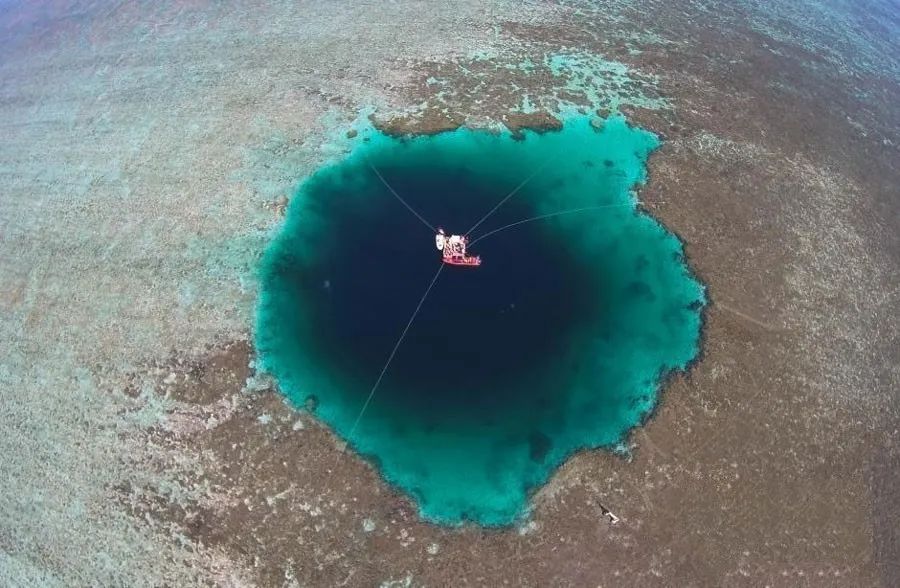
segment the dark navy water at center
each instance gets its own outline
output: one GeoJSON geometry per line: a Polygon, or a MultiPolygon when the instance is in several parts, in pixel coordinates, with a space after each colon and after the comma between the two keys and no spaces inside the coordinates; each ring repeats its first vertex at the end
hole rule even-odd
{"type": "Polygon", "coordinates": [[[645,180],[645,160],[658,145],[656,137],[615,117],[598,129],[583,118],[568,120],[561,132],[513,136],[464,129],[435,136],[395,139],[371,129],[346,158],[317,172],[300,186],[289,207],[286,222],[263,259],[256,339],[262,367],[276,377],[283,392],[299,406],[314,405],[316,415],[376,465],[385,478],[415,499],[423,516],[438,523],[511,524],[526,510],[528,493],[546,480],[567,457],[579,449],[614,446],[654,408],[662,380],[670,371],[684,369],[698,353],[703,288],[686,267],[679,240],[635,206],[632,189],[645,180]],[[513,196],[472,233],[471,253],[483,257],[479,268],[444,266],[356,428],[357,418],[381,370],[441,264],[429,224],[463,234],[511,192],[513,196]],[[556,215],[493,232],[498,228],[542,215],[556,215]],[[421,215],[425,223],[405,208],[387,185],[421,215]]]}

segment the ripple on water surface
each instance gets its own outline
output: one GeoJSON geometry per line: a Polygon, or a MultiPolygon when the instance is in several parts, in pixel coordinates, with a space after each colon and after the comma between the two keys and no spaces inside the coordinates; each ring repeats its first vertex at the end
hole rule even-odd
{"type": "Polygon", "coordinates": [[[394,139],[373,131],[343,160],[320,170],[301,185],[288,210],[286,223],[263,257],[256,337],[262,366],[276,377],[284,394],[301,407],[313,397],[316,415],[376,464],[384,477],[415,499],[424,517],[450,525],[468,520],[485,525],[509,524],[524,512],[529,492],[577,449],[615,445],[652,410],[663,375],[686,366],[698,353],[703,288],[687,269],[680,242],[652,218],[634,208],[631,190],[644,179],[646,157],[659,145],[655,135],[627,125],[623,118],[610,118],[597,130],[585,119],[568,120],[562,131],[544,134],[526,133],[524,140],[482,131],[461,130],[429,137],[394,139]],[[439,265],[432,232],[397,201],[373,171],[371,166],[427,220],[452,232],[464,232],[509,192],[519,191],[472,234],[487,236],[471,248],[484,259],[481,268],[446,267],[423,305],[358,427],[352,426],[388,356],[439,265]],[[525,223],[488,235],[494,229],[534,216],[585,207],[604,207],[525,223]]]}

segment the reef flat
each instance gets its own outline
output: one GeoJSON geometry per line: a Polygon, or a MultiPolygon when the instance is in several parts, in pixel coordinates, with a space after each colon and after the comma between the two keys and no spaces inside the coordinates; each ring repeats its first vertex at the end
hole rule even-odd
{"type": "MultiPolygon", "coordinates": [[[[150,3],[14,0],[0,3],[0,483],[0,586],[484,586],[613,586],[766,585],[899,586],[900,367],[896,334],[900,328],[900,167],[899,25],[895,0],[798,0],[475,2],[251,1],[239,4],[167,0],[150,3]],[[706,287],[702,352],[687,372],[668,377],[653,414],[627,436],[622,452],[581,450],[532,491],[525,515],[504,529],[437,525],[423,518],[416,496],[388,483],[373,456],[363,459],[332,429],[284,396],[278,382],[260,371],[255,336],[262,258],[293,216],[298,183],[351,154],[356,143],[346,135],[363,107],[375,126],[394,137],[415,137],[463,128],[530,136],[531,130],[560,128],[564,111],[603,118],[619,114],[662,140],[647,160],[639,207],[678,237],[691,270],[706,287]]],[[[521,228],[501,232],[478,243],[488,269],[521,228]]],[[[372,406],[384,408],[402,378],[404,345],[372,406]]],[[[549,446],[536,436],[535,456],[549,446]]],[[[552,220],[540,233],[566,225],[552,220]]]]}

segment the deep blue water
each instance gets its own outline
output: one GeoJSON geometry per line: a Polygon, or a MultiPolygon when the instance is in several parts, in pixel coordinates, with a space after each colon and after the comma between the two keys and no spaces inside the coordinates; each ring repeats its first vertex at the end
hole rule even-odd
{"type": "Polygon", "coordinates": [[[385,477],[416,500],[424,516],[447,524],[469,520],[489,525],[510,523],[524,511],[528,493],[576,449],[614,445],[653,408],[661,376],[690,362],[698,350],[702,288],[686,269],[678,240],[633,205],[630,189],[644,178],[645,159],[658,144],[654,136],[614,118],[599,132],[582,119],[569,121],[562,131],[515,140],[509,136],[466,130],[413,139],[393,139],[374,132],[344,160],[321,170],[302,185],[289,208],[287,222],[264,258],[256,340],[263,366],[276,376],[284,393],[301,406],[314,398],[318,416],[378,466],[385,477]],[[473,233],[475,239],[497,227],[538,215],[587,206],[608,207],[524,224],[488,236],[471,248],[485,260],[481,268],[444,267],[357,428],[352,427],[386,359],[441,263],[431,230],[398,202],[374,172],[372,167],[429,222],[453,232],[465,232],[499,201],[533,175],[512,198],[473,233]]]}

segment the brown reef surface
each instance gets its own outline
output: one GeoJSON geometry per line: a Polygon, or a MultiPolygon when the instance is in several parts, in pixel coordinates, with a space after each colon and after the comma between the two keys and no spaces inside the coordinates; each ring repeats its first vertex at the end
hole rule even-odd
{"type": "Polygon", "coordinates": [[[811,26],[785,4],[636,1],[632,3],[467,4],[438,9],[411,2],[252,6],[236,12],[204,2],[160,3],[147,13],[123,4],[103,11],[75,2],[0,7],[6,50],[0,68],[0,180],[6,196],[0,199],[0,386],[0,582],[4,585],[447,586],[899,586],[900,574],[900,79],[883,65],[900,53],[896,39],[859,16],[810,12],[810,19],[847,18],[842,26],[811,26]],[[289,189],[324,158],[329,116],[350,117],[361,107],[376,105],[375,124],[393,134],[438,132],[463,125],[553,130],[559,121],[550,112],[564,100],[584,109],[605,108],[540,65],[541,55],[576,51],[622,61],[636,72],[629,83],[612,80],[630,122],[660,133],[665,145],[649,161],[650,182],[639,193],[644,207],[684,241],[690,264],[710,290],[702,356],[689,373],[671,378],[654,417],[631,435],[631,459],[596,450],[573,456],[535,496],[529,520],[512,529],[442,528],[419,520],[414,504],[385,485],[372,467],[351,453],[308,411],[288,407],[271,380],[255,372],[252,327],[255,261],[279,223],[289,189]],[[643,108],[640,97],[665,97],[666,107],[643,108]],[[519,108],[525,94],[542,110],[532,114],[519,108]]]}

